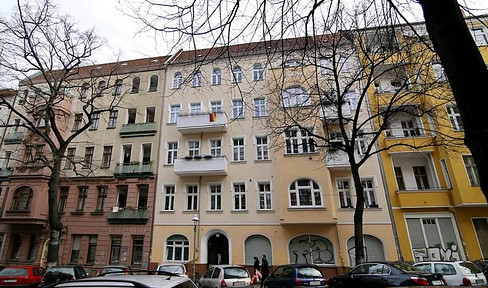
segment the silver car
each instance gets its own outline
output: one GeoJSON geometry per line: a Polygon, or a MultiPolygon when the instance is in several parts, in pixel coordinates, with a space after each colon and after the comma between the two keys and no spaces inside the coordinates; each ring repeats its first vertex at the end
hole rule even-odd
{"type": "Polygon", "coordinates": [[[90,287],[103,288],[126,287],[136,287],[159,288],[196,288],[196,286],[190,278],[176,276],[172,277],[169,277],[165,275],[121,275],[117,276],[109,276],[85,278],[84,279],[60,283],[48,287],[53,288],[86,288],[90,287]]]}
{"type": "Polygon", "coordinates": [[[248,288],[252,288],[253,286],[250,275],[248,271],[245,267],[241,266],[229,265],[217,265],[212,267],[199,279],[198,286],[201,288],[210,288],[231,287],[248,288]]]}
{"type": "Polygon", "coordinates": [[[163,263],[159,265],[158,264],[157,271],[164,272],[172,274],[176,274],[183,277],[188,277],[188,273],[185,264],[181,263],[163,263]]]}
{"type": "Polygon", "coordinates": [[[487,280],[480,268],[472,262],[468,261],[454,261],[450,262],[444,261],[428,261],[424,262],[415,263],[414,266],[418,268],[423,272],[434,273],[438,273],[442,274],[445,280],[447,285],[452,286],[484,286],[487,284],[487,280]]]}

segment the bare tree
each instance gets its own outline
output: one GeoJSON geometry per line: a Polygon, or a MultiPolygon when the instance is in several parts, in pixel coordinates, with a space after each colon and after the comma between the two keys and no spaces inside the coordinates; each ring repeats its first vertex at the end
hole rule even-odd
{"type": "Polygon", "coordinates": [[[58,186],[62,177],[61,170],[62,161],[72,161],[74,170],[81,173],[80,166],[85,164],[83,159],[66,158],[67,147],[92,126],[95,114],[111,110],[120,103],[123,93],[122,88],[116,80],[112,86],[108,84],[114,82],[109,79],[119,67],[115,64],[108,64],[97,66],[87,66],[93,51],[99,48],[104,42],[95,35],[94,30],[82,31],[77,29],[67,16],[59,15],[50,0],[22,2],[18,0],[16,13],[10,20],[0,19],[0,67],[9,73],[10,80],[18,79],[19,91],[15,103],[0,99],[0,105],[10,110],[12,117],[18,120],[0,124],[8,129],[20,129],[26,132],[16,154],[18,163],[20,173],[33,167],[42,171],[48,176],[49,230],[50,232],[47,259],[48,265],[54,265],[58,263],[60,245],[59,240],[63,225],[57,207],[57,198],[58,186]],[[79,119],[71,114],[73,102],[82,106],[83,114],[79,119]],[[114,90],[111,100],[101,100],[105,92],[114,90]],[[99,81],[103,76],[105,81],[99,81]]]}

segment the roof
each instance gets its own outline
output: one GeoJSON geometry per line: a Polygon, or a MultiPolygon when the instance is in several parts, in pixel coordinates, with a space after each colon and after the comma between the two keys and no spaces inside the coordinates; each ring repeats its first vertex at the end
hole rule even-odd
{"type": "MultiPolygon", "coordinates": [[[[58,284],[53,287],[96,287],[100,288],[107,287],[113,287],[117,283],[134,283],[133,286],[135,287],[158,288],[167,288],[176,287],[180,284],[191,280],[185,277],[161,275],[119,275],[115,276],[93,277],[58,284]]],[[[119,285],[122,287],[127,285],[119,285]]]]}

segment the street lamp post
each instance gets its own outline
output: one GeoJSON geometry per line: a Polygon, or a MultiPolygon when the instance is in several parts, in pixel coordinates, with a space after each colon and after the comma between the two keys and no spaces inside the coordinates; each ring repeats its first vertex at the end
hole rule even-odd
{"type": "Polygon", "coordinates": [[[193,268],[192,266],[193,272],[192,270],[193,276],[193,281],[196,281],[196,243],[197,227],[199,220],[198,214],[197,216],[196,214],[192,219],[194,227],[193,234],[194,232],[193,239],[193,268]]]}

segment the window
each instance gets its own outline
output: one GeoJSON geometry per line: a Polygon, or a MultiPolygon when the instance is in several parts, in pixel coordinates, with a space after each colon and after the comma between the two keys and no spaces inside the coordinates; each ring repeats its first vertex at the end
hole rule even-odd
{"type": "Polygon", "coordinates": [[[144,165],[149,164],[151,163],[151,159],[152,143],[144,143],[146,144],[142,144],[142,164],[144,165]]]}
{"type": "Polygon", "coordinates": [[[96,208],[95,211],[103,211],[104,209],[107,196],[107,187],[103,186],[99,186],[98,188],[98,192],[96,208]]]}
{"type": "Polygon", "coordinates": [[[190,114],[193,115],[200,115],[202,110],[201,103],[190,103],[190,114]]]}
{"type": "Polygon", "coordinates": [[[145,123],[154,123],[155,121],[155,112],[156,108],[154,107],[148,107],[147,106],[146,111],[145,123]]]}
{"type": "Polygon", "coordinates": [[[194,140],[192,141],[188,141],[188,147],[189,151],[188,155],[192,157],[200,155],[200,143],[198,140],[194,140]]]}
{"type": "Polygon", "coordinates": [[[117,188],[118,192],[117,201],[117,207],[121,208],[125,208],[127,204],[128,188],[128,186],[124,185],[122,186],[118,186],[117,188]]]}
{"type": "Polygon", "coordinates": [[[233,161],[243,161],[245,160],[244,155],[245,148],[244,145],[244,138],[235,138],[231,141],[233,141],[233,161]]]}
{"type": "Polygon", "coordinates": [[[88,252],[87,250],[86,264],[94,264],[96,256],[96,251],[97,247],[98,237],[97,235],[90,235],[89,237],[88,252]]]}
{"type": "Polygon", "coordinates": [[[180,105],[178,104],[174,104],[176,105],[171,105],[170,108],[169,119],[169,123],[177,123],[177,117],[180,112],[180,105]]]}
{"type": "Polygon", "coordinates": [[[488,45],[488,42],[487,37],[483,29],[481,28],[475,28],[477,29],[472,29],[471,32],[477,46],[484,46],[488,45]]]}
{"type": "Polygon", "coordinates": [[[394,167],[395,174],[398,190],[406,190],[406,188],[404,180],[403,173],[401,167],[394,167]]]}
{"type": "Polygon", "coordinates": [[[137,108],[129,108],[127,111],[127,124],[135,124],[136,120],[137,110],[137,108]]]}
{"type": "Polygon", "coordinates": [[[220,85],[221,83],[222,78],[221,77],[221,70],[217,68],[213,70],[212,77],[212,85],[220,85]]]}
{"type": "Polygon", "coordinates": [[[140,265],[142,264],[143,252],[144,236],[132,236],[132,265],[140,265]]]}
{"type": "Polygon", "coordinates": [[[12,155],[12,151],[5,151],[4,160],[3,158],[2,168],[6,169],[10,169],[11,168],[9,164],[10,164],[10,162],[12,155]]]}
{"type": "Polygon", "coordinates": [[[301,66],[302,64],[303,63],[299,60],[293,59],[289,60],[288,60],[284,63],[284,67],[288,68],[297,67],[301,66]]]}
{"type": "Polygon", "coordinates": [[[259,209],[262,210],[271,210],[272,208],[271,187],[271,186],[270,182],[258,182],[259,204],[259,209]]]}
{"type": "Polygon", "coordinates": [[[132,80],[132,84],[131,93],[134,94],[139,93],[140,85],[140,78],[136,76],[132,80]]]}
{"type": "Polygon", "coordinates": [[[102,163],[100,168],[106,169],[110,167],[111,161],[112,152],[113,146],[104,146],[103,154],[102,159],[102,163]]]}
{"type": "Polygon", "coordinates": [[[83,114],[79,113],[80,114],[75,114],[74,118],[73,131],[76,131],[80,129],[82,124],[83,114]]]}
{"type": "Polygon", "coordinates": [[[178,142],[168,142],[167,145],[167,157],[166,164],[174,164],[175,159],[177,159],[178,149],[178,142]]]}
{"type": "Polygon", "coordinates": [[[236,210],[246,210],[246,187],[244,183],[234,183],[233,186],[233,196],[234,202],[233,209],[236,210]]]}
{"type": "Polygon", "coordinates": [[[448,116],[450,120],[452,127],[454,131],[463,131],[464,129],[462,121],[461,115],[457,106],[453,105],[450,105],[446,106],[448,116]]]}
{"type": "Polygon", "coordinates": [[[233,112],[233,118],[237,119],[238,118],[244,118],[244,105],[243,100],[233,100],[232,102],[233,108],[232,106],[233,112]]]}
{"type": "Polygon", "coordinates": [[[26,145],[24,153],[24,160],[23,158],[24,165],[28,165],[27,164],[32,162],[33,160],[33,150],[32,152],[33,146],[31,145],[26,145]]]}
{"type": "Polygon", "coordinates": [[[75,156],[76,148],[68,148],[67,151],[66,160],[65,164],[64,169],[68,170],[74,168],[74,160],[75,156]]]}
{"type": "Polygon", "coordinates": [[[334,264],[336,258],[333,252],[337,250],[333,245],[332,242],[328,239],[318,235],[305,234],[296,237],[291,240],[288,245],[288,255],[289,259],[293,259],[294,263],[301,264],[334,264]],[[302,251],[306,253],[298,253],[295,251],[302,251]],[[313,251],[313,253],[307,253],[304,251],[313,251]]]}
{"type": "Polygon", "coordinates": [[[306,106],[311,105],[311,98],[307,91],[303,88],[299,86],[294,86],[285,89],[282,94],[282,102],[284,107],[295,107],[306,106]]]}
{"type": "Polygon", "coordinates": [[[107,128],[116,128],[118,115],[118,110],[113,110],[111,111],[110,111],[108,124],[107,128]]]}
{"type": "Polygon", "coordinates": [[[253,68],[253,80],[256,81],[260,81],[264,80],[264,69],[262,65],[260,64],[255,64],[253,68]]]}
{"type": "Polygon", "coordinates": [[[222,155],[222,140],[220,139],[211,139],[210,142],[210,155],[212,155],[212,157],[221,157],[222,155]]]}
{"type": "Polygon", "coordinates": [[[306,129],[289,129],[285,131],[286,154],[296,154],[311,153],[315,153],[315,142],[311,133],[306,129]]]}
{"type": "Polygon", "coordinates": [[[291,184],[289,189],[290,203],[290,207],[323,207],[322,202],[322,198],[321,191],[318,184],[314,181],[310,179],[300,179],[295,181],[291,184]]]}
{"type": "Polygon", "coordinates": [[[354,208],[352,202],[351,197],[351,193],[348,180],[338,180],[337,182],[337,186],[341,208],[354,208]]]}
{"type": "Polygon", "coordinates": [[[258,99],[254,99],[254,117],[262,117],[266,116],[266,99],[262,98],[256,98],[258,99]]]}
{"type": "Polygon", "coordinates": [[[147,209],[148,202],[148,198],[149,186],[147,185],[138,185],[138,200],[137,205],[138,209],[147,209]]]}
{"type": "Polygon", "coordinates": [[[187,185],[186,188],[186,210],[189,211],[197,211],[198,209],[198,186],[196,185],[187,185]]]}
{"type": "Polygon", "coordinates": [[[338,70],[341,72],[350,72],[352,71],[352,67],[351,62],[350,62],[348,57],[344,55],[340,55],[338,61],[338,70]]]}
{"type": "Polygon", "coordinates": [[[83,211],[84,211],[86,200],[88,193],[88,187],[79,187],[78,190],[78,199],[76,211],[80,212],[83,211]]]}
{"type": "Polygon", "coordinates": [[[444,82],[448,81],[447,75],[446,74],[444,68],[441,63],[433,63],[432,66],[433,71],[434,75],[436,81],[440,82],[444,82]]]}
{"type": "Polygon", "coordinates": [[[82,236],[80,235],[73,235],[72,238],[72,244],[70,260],[70,264],[77,264],[78,262],[80,251],[82,236]]]}
{"type": "Polygon", "coordinates": [[[156,75],[152,75],[150,78],[150,80],[148,92],[156,92],[158,88],[158,76],[156,75]]]}
{"type": "Polygon", "coordinates": [[[102,81],[104,80],[100,81],[99,80],[97,91],[97,96],[102,96],[102,94],[106,88],[107,86],[106,81],[102,81]]]}
{"type": "Polygon", "coordinates": [[[175,186],[173,185],[165,185],[164,188],[164,197],[163,210],[166,211],[174,211],[175,199],[175,186]]]}
{"type": "Polygon", "coordinates": [[[166,260],[169,261],[188,261],[189,259],[189,243],[186,237],[182,235],[173,235],[168,238],[168,239],[166,243],[166,260]]]}
{"type": "Polygon", "coordinates": [[[31,188],[26,186],[24,186],[15,190],[12,201],[11,210],[15,210],[26,211],[30,210],[31,202],[33,196],[33,192],[31,188]]]}
{"type": "Polygon", "coordinates": [[[100,116],[100,112],[93,112],[93,113],[91,117],[91,124],[90,129],[93,130],[97,130],[99,126],[100,116]]]}
{"type": "Polygon", "coordinates": [[[69,193],[69,187],[60,187],[59,193],[58,204],[58,212],[62,213],[65,210],[69,193]]]}
{"type": "Polygon", "coordinates": [[[130,164],[131,160],[131,155],[132,145],[128,144],[129,145],[123,145],[122,150],[123,156],[122,154],[123,159],[122,160],[124,165],[126,165],[130,164]]]}
{"type": "Polygon", "coordinates": [[[211,109],[211,112],[216,113],[222,113],[222,101],[218,100],[214,101],[211,101],[210,105],[211,109]]]}
{"type": "Polygon", "coordinates": [[[415,179],[417,185],[417,189],[429,189],[430,187],[428,180],[428,176],[426,171],[426,167],[424,166],[412,166],[413,170],[415,179]]]}
{"type": "Polygon", "coordinates": [[[331,59],[327,59],[323,58],[324,59],[320,59],[319,65],[319,70],[321,75],[331,75],[333,72],[333,64],[331,59]]]}
{"type": "Polygon", "coordinates": [[[94,149],[94,147],[86,147],[85,150],[85,154],[84,158],[83,167],[85,169],[90,169],[93,161],[94,149]]]}
{"type": "Polygon", "coordinates": [[[239,66],[235,66],[232,71],[232,82],[235,83],[242,83],[243,77],[242,70],[239,66]]]}
{"type": "Polygon", "coordinates": [[[177,89],[181,87],[183,80],[181,72],[178,72],[174,74],[173,78],[172,87],[173,89],[177,89]]]}
{"type": "Polygon", "coordinates": [[[86,83],[84,83],[81,88],[80,97],[82,99],[83,99],[87,98],[90,87],[90,84],[86,83]]]}
{"type": "Polygon", "coordinates": [[[256,148],[257,160],[268,160],[269,158],[269,154],[268,137],[266,136],[258,136],[254,139],[256,139],[256,148]]]}
{"type": "Polygon", "coordinates": [[[473,225],[475,229],[476,233],[476,237],[480,246],[483,257],[486,259],[486,255],[488,255],[488,241],[485,240],[488,239],[488,218],[472,218],[473,225]]]}
{"type": "Polygon", "coordinates": [[[378,208],[379,206],[376,199],[375,192],[372,179],[362,179],[361,181],[364,191],[365,207],[368,208],[378,208]]]}
{"type": "Polygon", "coordinates": [[[115,82],[113,95],[115,96],[120,95],[121,95],[122,91],[122,84],[123,80],[121,79],[117,79],[115,82]]]}
{"type": "Polygon", "coordinates": [[[463,159],[468,177],[470,182],[471,186],[480,186],[480,178],[478,170],[474,160],[473,156],[469,155],[463,155],[463,159]]]}
{"type": "Polygon", "coordinates": [[[110,257],[110,261],[109,259],[110,264],[117,264],[119,263],[121,248],[122,236],[116,235],[118,236],[111,236],[111,240],[110,257]]]}
{"type": "Polygon", "coordinates": [[[200,71],[196,71],[193,75],[192,80],[192,86],[194,87],[198,87],[202,86],[202,73],[200,71]]]}
{"type": "Polygon", "coordinates": [[[12,237],[12,243],[13,243],[12,247],[12,251],[10,259],[14,260],[18,260],[20,256],[22,241],[22,235],[17,234],[13,234],[12,237]]]}
{"type": "Polygon", "coordinates": [[[209,209],[213,211],[220,211],[222,208],[221,203],[222,205],[222,185],[220,184],[211,184],[210,187],[210,202],[209,200],[210,205],[209,209]]]}
{"type": "Polygon", "coordinates": [[[30,240],[28,253],[27,260],[32,261],[34,261],[36,257],[37,252],[39,245],[40,240],[38,235],[30,235],[30,240]]]}

